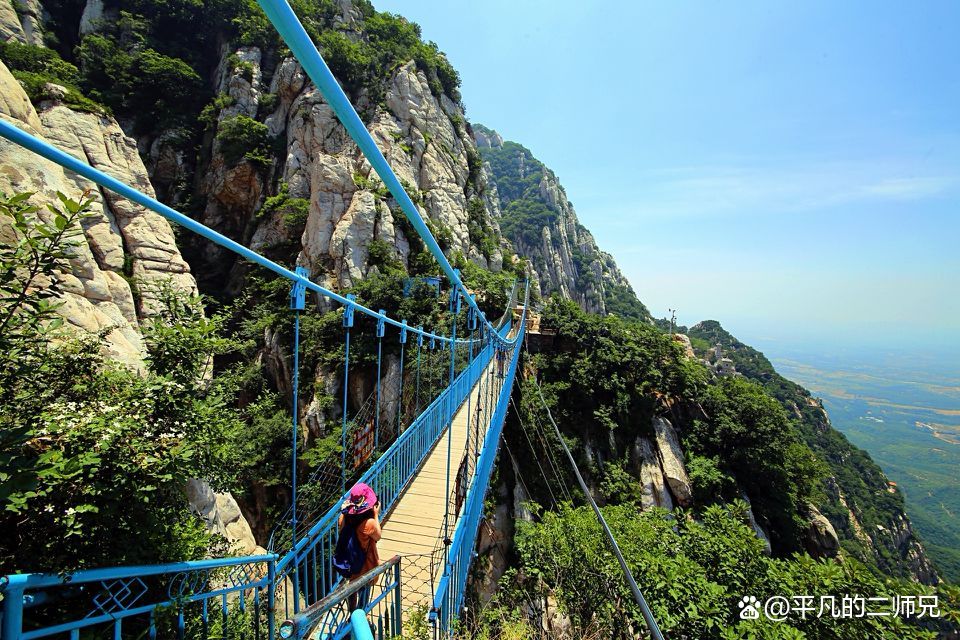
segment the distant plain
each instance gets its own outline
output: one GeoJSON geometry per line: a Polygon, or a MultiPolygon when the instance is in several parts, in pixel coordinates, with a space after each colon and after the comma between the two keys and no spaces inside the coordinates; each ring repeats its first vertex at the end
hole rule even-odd
{"type": "Polygon", "coordinates": [[[770,344],[762,348],[779,372],[822,398],[834,426],[846,435],[855,445],[868,451],[904,494],[908,513],[929,554],[947,579],[960,584],[960,366],[952,358],[879,350],[852,353],[831,352],[827,355],[770,344]]]}

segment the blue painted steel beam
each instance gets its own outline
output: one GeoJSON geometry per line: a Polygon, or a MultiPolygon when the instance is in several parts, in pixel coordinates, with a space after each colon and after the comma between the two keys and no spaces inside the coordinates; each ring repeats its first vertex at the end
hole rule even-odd
{"type": "Polygon", "coordinates": [[[359,609],[352,612],[350,617],[352,629],[352,636],[353,640],[374,640],[374,636],[368,620],[365,611],[359,609]]]}

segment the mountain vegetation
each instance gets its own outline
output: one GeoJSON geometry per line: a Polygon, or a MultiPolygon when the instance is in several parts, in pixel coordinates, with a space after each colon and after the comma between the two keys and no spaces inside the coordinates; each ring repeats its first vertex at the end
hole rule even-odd
{"type": "Polygon", "coordinates": [[[883,575],[904,575],[908,570],[902,560],[902,547],[916,537],[909,531],[902,541],[889,532],[892,523],[898,523],[905,509],[902,494],[893,488],[880,468],[866,452],[852,445],[845,436],[831,426],[827,415],[819,401],[815,400],[807,390],[779,375],[762,353],[740,342],[714,321],[705,321],[689,329],[688,333],[700,355],[705,357],[709,348],[720,344],[723,355],[731,359],[740,374],[758,384],[790,414],[805,443],[827,467],[827,472],[819,484],[815,501],[819,509],[828,517],[841,538],[841,544],[848,553],[872,565],[883,575]]]}
{"type": "MultiPolygon", "coordinates": [[[[403,182],[441,246],[489,318],[501,315],[514,282],[532,274],[543,297],[541,334],[516,386],[487,523],[505,509],[510,525],[492,599],[476,598],[464,623],[475,637],[539,637],[546,609],[587,636],[637,637],[642,623],[590,513],[579,500],[555,439],[544,428],[538,384],[669,636],[704,638],[928,638],[958,621],[956,587],[919,585],[931,575],[903,512],[903,501],[867,454],[849,445],[808,392],[779,376],[766,359],[709,321],[688,330],[696,358],[657,324],[612,260],[579,222],[556,176],[527,149],[463,118],[457,71],[412,21],[375,10],[368,1],[292,0],[293,8],[388,156],[408,173],[403,182]],[[738,599],[803,592],[842,595],[938,594],[947,617],[945,623],[868,619],[842,624],[823,619],[792,619],[781,625],[738,621],[738,599]],[[810,542],[813,506],[820,509],[840,535],[841,555],[810,542]],[[741,375],[721,375],[709,353],[719,343],[741,375]],[[674,476],[661,472],[667,452],[674,456],[674,476]],[[470,132],[494,142],[475,147],[470,132]],[[655,468],[659,486],[643,474],[655,468]]],[[[343,310],[313,298],[300,318],[300,393],[293,416],[292,314],[287,281],[182,235],[157,250],[161,224],[148,226],[147,255],[135,254],[127,224],[147,215],[86,194],[42,205],[44,194],[16,193],[0,197],[4,239],[0,252],[0,437],[0,573],[172,561],[236,552],[190,510],[184,486],[198,477],[233,496],[263,546],[289,509],[292,421],[303,444],[296,467],[306,510],[327,509],[339,492],[312,475],[326,463],[339,464],[339,404],[332,395],[347,387],[348,413],[362,407],[377,370],[375,323],[361,319],[351,333],[351,377],[344,379],[343,310]],[[109,324],[85,333],[70,324],[69,297],[115,305],[109,324]],[[124,366],[101,348],[118,325],[138,335],[144,347],[124,366]],[[103,293],[86,269],[110,274],[131,302],[123,315],[121,295],[103,293]],[[143,278],[146,261],[177,267],[181,249],[187,262],[165,280],[143,278]],[[120,266],[104,257],[107,239],[117,242],[120,266]]],[[[100,18],[79,30],[85,0],[47,0],[44,43],[0,42],[0,56],[42,116],[64,106],[106,128],[136,153],[142,184],[152,180],[159,198],[290,268],[305,265],[315,280],[428,331],[468,333],[464,316],[453,317],[441,292],[426,281],[439,267],[393,199],[332,118],[253,0],[106,0],[100,18]]],[[[425,402],[442,387],[449,354],[424,350],[425,402]]],[[[394,339],[383,343],[385,362],[395,362],[401,347],[394,339]]]]}
{"type": "Polygon", "coordinates": [[[499,221],[501,231],[523,257],[529,259],[539,286],[539,292],[545,296],[555,292],[577,300],[585,310],[641,320],[650,320],[650,313],[637,296],[610,256],[599,249],[589,231],[581,225],[556,176],[526,148],[516,142],[502,141],[497,133],[476,123],[473,128],[483,160],[487,164],[489,177],[495,187],[501,213],[499,221]]]}

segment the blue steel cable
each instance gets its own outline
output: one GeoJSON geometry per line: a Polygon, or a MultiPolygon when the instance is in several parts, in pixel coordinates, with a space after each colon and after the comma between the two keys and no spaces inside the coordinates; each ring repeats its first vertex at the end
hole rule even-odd
{"type": "MultiPolygon", "coordinates": [[[[349,306],[345,308],[343,319],[343,325],[345,329],[345,347],[344,368],[343,391],[342,418],[341,453],[341,495],[346,494],[346,443],[348,396],[349,382],[349,362],[350,330],[354,323],[353,307],[349,306]]],[[[348,302],[352,301],[353,294],[348,294],[348,302]]]]}
{"type": "MultiPolygon", "coordinates": [[[[446,481],[444,519],[443,523],[444,529],[444,541],[449,540],[449,508],[452,437],[454,412],[450,411],[450,422],[447,429],[446,481]]],[[[460,310],[459,284],[454,282],[450,295],[450,308],[452,316],[452,325],[451,334],[455,345],[458,314],[460,310]]],[[[452,386],[455,378],[456,347],[451,349],[449,372],[449,385],[452,386]]]]}
{"type": "MultiPolygon", "coordinates": [[[[379,448],[379,434],[380,412],[381,386],[382,341],[385,331],[383,320],[378,320],[376,333],[377,337],[377,361],[376,384],[375,419],[374,448],[375,453],[379,448]]],[[[385,313],[382,308],[379,313],[385,313]]]]}
{"type": "Polygon", "coordinates": [[[395,429],[397,435],[401,434],[402,424],[403,390],[404,376],[404,367],[405,347],[407,340],[407,320],[402,320],[403,328],[401,329],[400,338],[401,349],[400,358],[400,369],[397,406],[397,415],[395,429]]]}
{"type": "Polygon", "coordinates": [[[642,615],[652,636],[656,640],[663,640],[663,635],[645,599],[639,589],[634,577],[621,552],[619,547],[602,514],[595,502],[588,488],[562,435],[543,396],[539,383],[534,380],[541,403],[568,458],[583,492],[591,506],[618,561],[635,599],[641,610],[642,615]]]}
{"type": "Polygon", "coordinates": [[[417,356],[416,365],[417,369],[416,373],[415,394],[415,408],[414,415],[419,415],[420,411],[420,384],[421,362],[421,354],[423,343],[423,334],[419,333],[417,340],[417,356]]]}

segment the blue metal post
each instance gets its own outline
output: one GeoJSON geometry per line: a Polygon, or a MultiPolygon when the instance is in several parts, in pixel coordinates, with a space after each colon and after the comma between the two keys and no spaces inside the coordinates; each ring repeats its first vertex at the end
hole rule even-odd
{"type": "MultiPolygon", "coordinates": [[[[444,541],[449,545],[449,515],[450,493],[450,480],[453,424],[454,420],[452,405],[448,410],[449,417],[447,441],[446,480],[444,522],[444,541]]],[[[453,317],[452,324],[452,341],[454,346],[451,350],[451,355],[449,371],[449,387],[452,388],[455,377],[455,357],[456,351],[455,344],[456,338],[457,318],[460,308],[460,297],[459,284],[454,282],[451,289],[450,308],[453,317]]],[[[452,395],[448,394],[448,399],[452,400],[452,395]]]]}
{"type": "MultiPolygon", "coordinates": [[[[299,434],[298,415],[299,358],[300,313],[305,307],[305,299],[306,287],[299,281],[295,281],[289,295],[289,307],[295,312],[292,384],[292,437],[291,480],[292,485],[291,498],[291,513],[292,547],[296,546],[297,538],[297,463],[299,434]]],[[[302,267],[296,267],[296,274],[304,277],[308,277],[308,271],[302,267]]]]}
{"type": "Polygon", "coordinates": [[[341,454],[341,495],[346,493],[346,452],[347,444],[346,440],[349,378],[349,363],[350,329],[354,324],[354,308],[352,303],[356,298],[354,294],[348,294],[347,298],[350,303],[344,308],[343,325],[346,330],[345,343],[344,374],[343,386],[342,427],[341,445],[342,449],[341,454]]]}
{"type": "MultiPolygon", "coordinates": [[[[376,452],[379,448],[379,433],[380,411],[381,387],[381,372],[382,350],[382,339],[385,334],[385,325],[383,319],[378,319],[376,333],[378,341],[377,354],[376,398],[375,417],[374,451],[376,452]]],[[[386,311],[380,308],[379,313],[384,316],[386,311]]]]}
{"type": "Polygon", "coordinates": [[[275,636],[275,604],[276,582],[276,558],[272,556],[268,562],[267,607],[268,640],[274,640],[275,636]]]}
{"type": "Polygon", "coordinates": [[[1,631],[0,635],[3,640],[19,640],[22,630],[22,623],[24,591],[22,588],[13,588],[6,586],[3,591],[4,596],[3,605],[3,617],[1,631]]]}
{"type": "Polygon", "coordinates": [[[352,630],[352,636],[353,640],[375,640],[365,612],[363,609],[357,609],[351,613],[350,617],[352,630]]]}
{"type": "Polygon", "coordinates": [[[403,392],[404,374],[404,367],[405,345],[407,341],[407,321],[403,319],[400,335],[401,352],[400,357],[400,372],[398,398],[398,404],[396,426],[396,431],[399,436],[401,431],[402,421],[403,392]]]}

